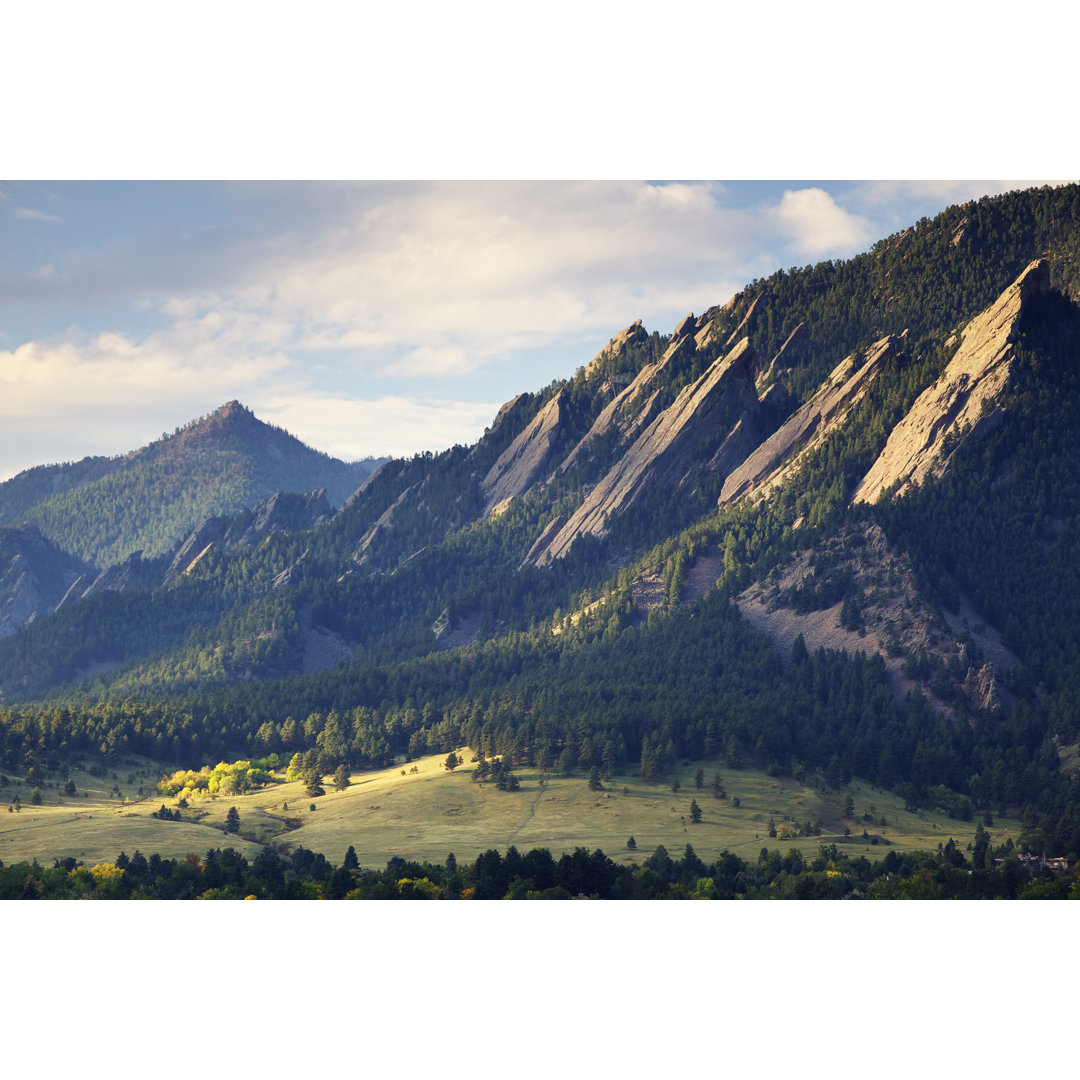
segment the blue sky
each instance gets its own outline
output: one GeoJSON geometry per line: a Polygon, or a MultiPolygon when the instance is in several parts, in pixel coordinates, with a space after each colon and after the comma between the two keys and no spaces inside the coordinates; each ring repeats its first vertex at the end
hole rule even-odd
{"type": "Polygon", "coordinates": [[[373,454],[405,454],[475,440],[507,397],[573,374],[617,331],[640,317],[648,329],[668,333],[682,316],[725,301],[748,281],[777,269],[852,254],[950,203],[1023,185],[1019,182],[838,182],[454,181],[398,183],[218,182],[4,182],[0,191],[0,479],[32,465],[132,449],[234,398],[318,448],[348,459],[373,454]]]}

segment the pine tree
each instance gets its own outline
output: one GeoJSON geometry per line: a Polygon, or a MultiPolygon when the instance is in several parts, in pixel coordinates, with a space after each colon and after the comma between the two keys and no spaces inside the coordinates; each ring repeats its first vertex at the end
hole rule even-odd
{"type": "Polygon", "coordinates": [[[224,828],[225,833],[235,834],[239,832],[240,826],[240,818],[238,810],[235,806],[231,806],[228,811],[224,828]]]}
{"type": "Polygon", "coordinates": [[[696,799],[692,799],[690,807],[690,816],[693,823],[700,823],[702,816],[702,812],[700,807],[696,801],[696,799]]]}

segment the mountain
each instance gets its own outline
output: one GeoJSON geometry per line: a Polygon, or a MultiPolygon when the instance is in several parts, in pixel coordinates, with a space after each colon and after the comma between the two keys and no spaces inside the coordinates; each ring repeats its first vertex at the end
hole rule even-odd
{"type": "MultiPolygon", "coordinates": [[[[952,813],[1023,808],[1026,843],[1080,855],[1080,798],[1073,772],[1080,731],[1080,309],[1080,187],[1023,191],[944,210],[851,259],[777,272],[660,335],[632,322],[571,378],[510,399],[475,445],[383,463],[333,509],[317,495],[246,496],[238,508],[189,514],[168,494],[167,515],[188,524],[72,591],[58,607],[0,642],[0,720],[13,753],[42,729],[36,718],[64,704],[67,745],[109,754],[130,748],[182,766],[231,754],[296,753],[318,768],[386,766],[399,756],[474,747],[549,771],[633,766],[653,780],[688,760],[717,757],[836,786],[855,776],[952,813]]],[[[218,476],[221,437],[204,434],[215,453],[189,456],[186,476],[218,476]]],[[[234,405],[216,413],[210,428],[265,429],[234,405]]],[[[75,497],[124,474],[121,468],[55,498],[75,497]]],[[[161,459],[180,449],[184,433],[155,445],[161,459]]],[[[72,531],[83,511],[69,504],[72,531]]]]}
{"type": "Polygon", "coordinates": [[[167,552],[193,527],[209,516],[235,513],[280,491],[303,492],[324,488],[330,501],[339,506],[384,459],[374,459],[348,464],[307,447],[292,436],[261,421],[237,401],[232,401],[210,414],[141,449],[114,458],[90,457],[79,462],[35,467],[0,484],[0,526],[29,522],[62,548],[101,568],[123,561],[137,551],[148,557],[167,552]]]}

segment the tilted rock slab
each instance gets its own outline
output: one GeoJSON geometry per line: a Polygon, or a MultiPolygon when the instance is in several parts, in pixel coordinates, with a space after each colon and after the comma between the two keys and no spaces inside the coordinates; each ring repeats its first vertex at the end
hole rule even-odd
{"type": "Polygon", "coordinates": [[[810,400],[806,402],[780,427],[727,476],[718,501],[720,505],[732,503],[760,489],[773,487],[787,475],[807,451],[818,445],[830,431],[845,420],[854,406],[861,400],[888,357],[897,353],[903,335],[892,335],[878,341],[863,353],[861,365],[852,374],[857,362],[851,355],[838,365],[810,400]]]}
{"type": "MultiPolygon", "coordinates": [[[[718,434],[730,434],[740,422],[755,415],[760,408],[753,386],[752,357],[748,339],[744,338],[722,359],[715,362],[696,382],[684,388],[670,407],[658,416],[630,447],[543,550],[530,552],[530,559],[540,566],[566,554],[575,539],[582,535],[604,535],[608,519],[625,511],[650,482],[678,481],[689,466],[695,449],[718,434]]],[[[732,455],[749,450],[732,445],[732,455]]]]}
{"type": "Polygon", "coordinates": [[[989,309],[972,319],[962,331],[962,343],[938,380],[918,397],[910,411],[891,432],[885,447],[853,496],[853,502],[873,503],[888,489],[899,482],[897,494],[903,494],[930,475],[941,476],[948,464],[943,451],[946,434],[970,426],[972,432],[983,417],[984,403],[994,404],[1005,387],[1011,370],[1018,320],[1028,299],[1049,289],[1049,271],[1046,259],[1034,260],[989,309]]]}
{"type": "Polygon", "coordinates": [[[484,513],[490,515],[494,508],[508,499],[524,493],[545,470],[559,442],[563,393],[561,389],[533,418],[496,460],[482,482],[482,486],[488,497],[484,513]]]}
{"type": "MultiPolygon", "coordinates": [[[[714,322],[720,308],[714,306],[697,318],[691,312],[677,324],[665,352],[657,362],[644,365],[630,383],[617,394],[602,410],[588,431],[558,467],[558,473],[564,474],[587,454],[591,443],[614,427],[618,427],[622,439],[628,442],[637,437],[656,417],[659,411],[659,393],[668,369],[675,359],[707,347],[714,338],[714,322]]],[[[605,351],[640,324],[636,323],[612,340],[592,363],[596,364],[604,355],[605,351]]]]}

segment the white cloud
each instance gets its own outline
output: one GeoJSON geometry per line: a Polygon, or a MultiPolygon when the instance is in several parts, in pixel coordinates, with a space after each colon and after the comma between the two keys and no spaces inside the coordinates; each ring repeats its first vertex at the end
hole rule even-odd
{"type": "Polygon", "coordinates": [[[46,221],[51,222],[62,222],[62,218],[54,214],[30,208],[20,207],[15,208],[15,217],[21,219],[46,221]]]}
{"type": "MultiPolygon", "coordinates": [[[[294,349],[351,349],[369,370],[387,369],[398,375],[457,375],[526,345],[537,347],[588,334],[606,334],[640,316],[651,320],[685,308],[687,293],[699,293],[702,280],[741,283],[763,268],[754,263],[753,217],[722,207],[715,184],[572,183],[461,183],[379,187],[377,205],[361,185],[333,220],[285,200],[275,241],[245,255],[225,257],[238,278],[197,295],[173,292],[161,305],[171,316],[192,318],[224,306],[256,318],[274,317],[294,349]],[[301,227],[308,214],[314,214],[315,228],[301,227]]],[[[334,187],[322,197],[336,199],[342,194],[334,187]]],[[[708,304],[728,299],[727,295],[707,297],[708,304]]]]}
{"type": "Polygon", "coordinates": [[[348,461],[370,456],[409,456],[421,450],[440,451],[457,444],[471,445],[493,421],[499,407],[497,403],[418,399],[389,395],[370,400],[325,396],[312,393],[286,397],[268,397],[254,401],[253,409],[259,417],[284,428],[308,444],[348,461]]]}
{"type": "Polygon", "coordinates": [[[875,239],[870,221],[864,217],[850,213],[839,206],[832,196],[819,187],[786,191],[774,213],[780,229],[788,235],[792,248],[803,257],[820,258],[837,254],[847,254],[875,239]]]}

